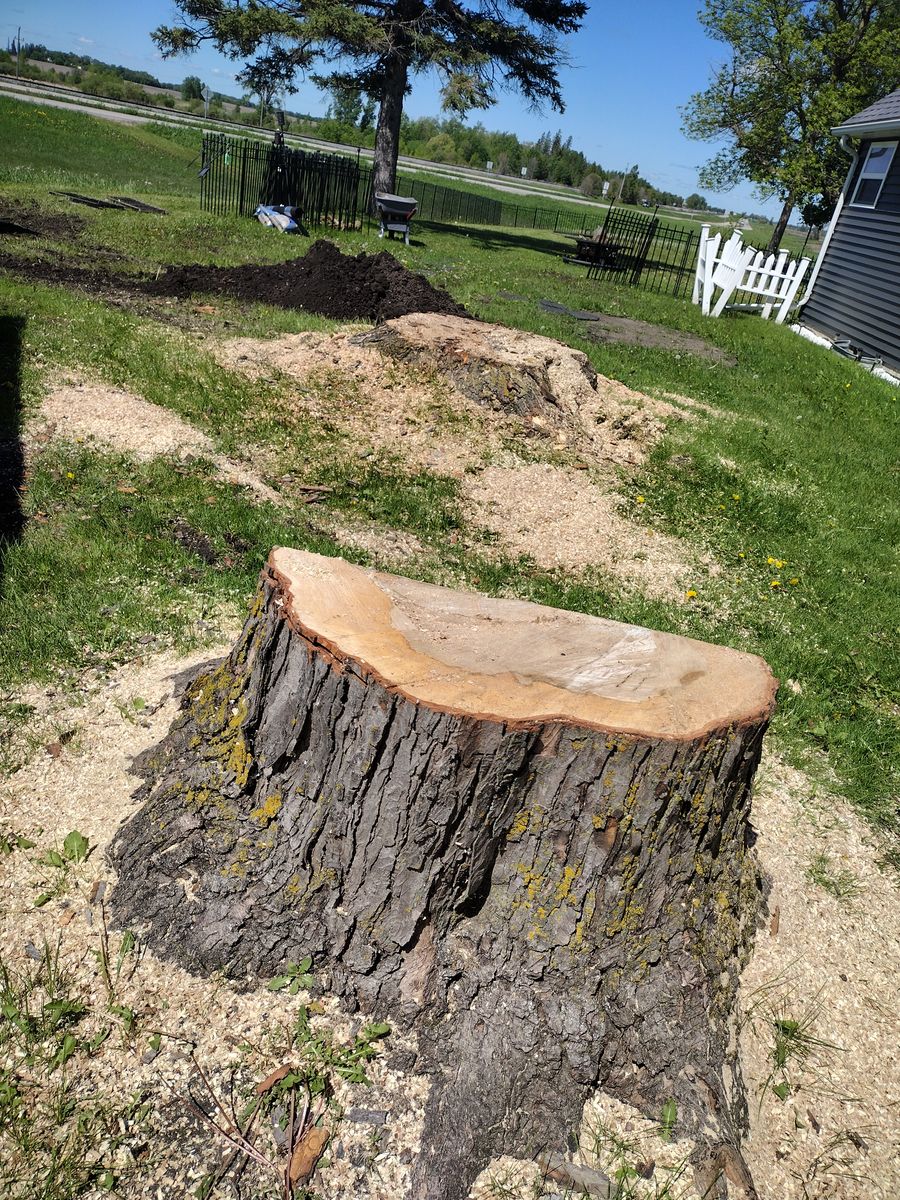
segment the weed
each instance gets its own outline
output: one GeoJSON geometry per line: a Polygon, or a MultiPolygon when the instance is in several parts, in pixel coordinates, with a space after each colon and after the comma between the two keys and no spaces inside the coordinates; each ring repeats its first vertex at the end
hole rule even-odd
{"type": "Polygon", "coordinates": [[[663,1143],[671,1143],[677,1117],[677,1108],[671,1099],[663,1106],[662,1119],[658,1126],[648,1125],[644,1131],[627,1136],[605,1121],[597,1119],[588,1121],[583,1132],[582,1143],[587,1159],[598,1166],[616,1185],[615,1200],[677,1200],[692,1193],[685,1178],[688,1162],[679,1152],[668,1165],[661,1161],[653,1161],[653,1157],[665,1158],[665,1154],[649,1156],[650,1142],[656,1139],[663,1143]]]}
{"type": "Polygon", "coordinates": [[[806,876],[809,881],[822,888],[835,898],[843,900],[849,899],[857,895],[861,889],[859,881],[849,870],[833,870],[832,861],[826,853],[820,851],[811,861],[806,872],[806,876]]]}
{"type": "Polygon", "coordinates": [[[83,1066],[99,1043],[97,1038],[84,1042],[79,1031],[90,1011],[87,999],[76,990],[72,975],[62,962],[59,941],[53,946],[47,943],[20,969],[14,969],[0,957],[0,1103],[0,1194],[19,1200],[71,1200],[86,1193],[113,1188],[119,1170],[115,1165],[118,1148],[133,1138],[145,1115],[142,1098],[104,1098],[93,1094],[80,1083],[83,1066]]]}
{"type": "Polygon", "coordinates": [[[837,1051],[841,1048],[817,1036],[814,1031],[821,1009],[818,994],[797,1013],[790,994],[782,992],[773,997],[769,989],[763,989],[755,1013],[756,1020],[761,1020],[770,1043],[770,1058],[771,1068],[767,1077],[760,1085],[760,1111],[766,1094],[770,1090],[782,1101],[800,1088],[799,1076],[810,1064],[812,1058],[825,1050],[837,1051]]]}
{"type": "Polygon", "coordinates": [[[295,996],[301,988],[309,988],[313,982],[313,977],[309,973],[311,966],[311,958],[307,956],[299,964],[293,963],[288,963],[283,974],[273,978],[267,985],[269,990],[274,991],[286,990],[289,995],[295,996]]]}
{"type": "MultiPolygon", "coordinates": [[[[244,1110],[238,1114],[215,1090],[195,1055],[191,1055],[201,1084],[201,1095],[192,1095],[188,1105],[230,1149],[218,1171],[206,1177],[201,1194],[206,1195],[231,1171],[250,1161],[278,1179],[282,1196],[290,1200],[311,1176],[331,1136],[330,1130],[341,1116],[333,1098],[337,1080],[368,1085],[364,1065],[378,1054],[377,1043],[391,1031],[385,1023],[365,1026],[350,1045],[337,1044],[327,1030],[313,1028],[307,1007],[300,1005],[294,1025],[268,1048],[284,1061],[246,1094],[244,1110]],[[273,1130],[274,1146],[261,1141],[261,1128],[267,1125],[273,1130]]],[[[308,978],[308,958],[271,982],[293,995],[293,984],[308,978]]]]}
{"type": "Polygon", "coordinates": [[[84,863],[91,853],[89,841],[76,829],[67,834],[60,850],[51,848],[36,860],[36,865],[50,869],[52,874],[43,873],[41,882],[42,890],[34,901],[35,907],[42,907],[51,900],[65,894],[72,883],[72,872],[74,868],[84,863]]]}

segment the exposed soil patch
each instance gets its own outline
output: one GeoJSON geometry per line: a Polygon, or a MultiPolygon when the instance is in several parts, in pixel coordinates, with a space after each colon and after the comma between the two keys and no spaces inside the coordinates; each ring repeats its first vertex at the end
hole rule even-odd
{"type": "Polygon", "coordinates": [[[344,255],[333,243],[322,240],[315,243],[304,257],[277,264],[248,264],[237,267],[194,266],[174,267],[143,286],[148,294],[184,297],[199,293],[221,293],[243,300],[318,313],[332,318],[383,321],[411,312],[441,312],[465,315],[465,311],[446,291],[434,287],[423,275],[411,272],[390,253],[344,255]]]}
{"type": "Polygon", "coordinates": [[[11,237],[41,237],[56,241],[67,241],[77,238],[84,228],[86,223],[83,218],[75,215],[47,212],[34,205],[15,205],[5,201],[0,204],[0,238],[11,237]]]}
{"type": "Polygon", "coordinates": [[[630,318],[600,314],[584,322],[583,335],[599,343],[617,343],[688,354],[730,367],[736,366],[737,358],[698,335],[630,318]]]}

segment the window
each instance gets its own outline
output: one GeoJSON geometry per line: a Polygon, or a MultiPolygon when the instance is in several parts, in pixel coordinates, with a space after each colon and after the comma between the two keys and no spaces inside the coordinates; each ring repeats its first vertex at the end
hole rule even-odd
{"type": "Polygon", "coordinates": [[[877,203],[897,147],[897,142],[872,142],[869,147],[867,155],[858,179],[851,204],[865,207],[874,208],[877,203]]]}

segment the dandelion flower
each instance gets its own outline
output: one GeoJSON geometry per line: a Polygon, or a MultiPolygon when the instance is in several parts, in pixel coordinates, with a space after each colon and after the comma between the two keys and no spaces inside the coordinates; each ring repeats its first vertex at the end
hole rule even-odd
{"type": "Polygon", "coordinates": [[[789,584],[792,586],[795,586],[799,584],[799,578],[794,577],[789,580],[789,584]]]}
{"type": "Polygon", "coordinates": [[[641,504],[645,503],[645,497],[639,494],[636,498],[637,504],[641,504]]]}
{"type": "Polygon", "coordinates": [[[698,594],[696,590],[690,589],[686,591],[685,596],[686,599],[692,599],[696,598],[698,594]]]}
{"type": "Polygon", "coordinates": [[[70,479],[70,480],[75,478],[74,473],[72,472],[67,472],[66,474],[66,478],[70,479]]]}
{"type": "Polygon", "coordinates": [[[782,586],[780,580],[771,580],[769,586],[774,589],[782,586]]]}
{"type": "Polygon", "coordinates": [[[740,494],[732,494],[732,500],[736,502],[740,501],[741,497],[740,494]]]}

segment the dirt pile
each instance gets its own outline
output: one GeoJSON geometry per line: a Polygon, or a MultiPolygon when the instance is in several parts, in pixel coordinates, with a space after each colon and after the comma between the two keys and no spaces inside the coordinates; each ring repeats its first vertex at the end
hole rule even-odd
{"type": "Polygon", "coordinates": [[[332,243],[321,239],[303,257],[276,264],[248,264],[237,267],[197,266],[174,267],[144,286],[148,294],[186,297],[196,293],[224,294],[240,299],[313,312],[336,319],[388,320],[412,312],[436,312],[464,316],[468,314],[445,290],[436,288],[422,275],[411,272],[389,253],[345,255],[332,243]]]}

